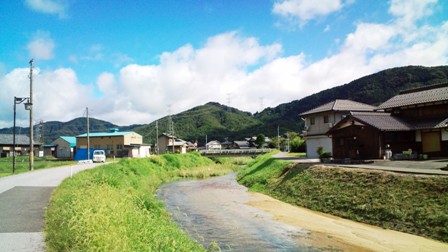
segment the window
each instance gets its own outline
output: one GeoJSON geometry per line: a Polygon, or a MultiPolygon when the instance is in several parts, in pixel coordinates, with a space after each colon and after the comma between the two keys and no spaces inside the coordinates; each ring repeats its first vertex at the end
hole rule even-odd
{"type": "Polygon", "coordinates": [[[315,125],[315,117],[311,117],[310,120],[310,125],[315,125]]]}
{"type": "Polygon", "coordinates": [[[324,115],[324,123],[328,123],[329,122],[329,118],[328,115],[324,115]]]}

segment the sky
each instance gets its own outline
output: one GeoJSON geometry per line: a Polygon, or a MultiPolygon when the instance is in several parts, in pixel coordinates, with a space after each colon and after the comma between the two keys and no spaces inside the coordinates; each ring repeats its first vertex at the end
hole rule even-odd
{"type": "MultiPolygon", "coordinates": [[[[209,102],[216,102],[253,113],[260,112],[267,107],[275,107],[389,68],[411,65],[436,66],[448,64],[448,0],[208,0],[96,0],[3,0],[0,5],[0,128],[13,127],[14,97],[30,97],[29,60],[34,59],[33,78],[33,124],[42,121],[68,121],[86,115],[86,107],[91,117],[111,122],[120,126],[150,123],[169,114],[175,114],[209,102]]],[[[21,103],[17,107],[17,126],[29,127],[29,114],[21,103]]]]}

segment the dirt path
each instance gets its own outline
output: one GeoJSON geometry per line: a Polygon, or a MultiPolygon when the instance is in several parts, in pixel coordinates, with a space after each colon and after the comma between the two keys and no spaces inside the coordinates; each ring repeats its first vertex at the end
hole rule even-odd
{"type": "Polygon", "coordinates": [[[247,202],[248,205],[256,207],[273,215],[274,220],[305,229],[310,231],[310,235],[302,238],[304,244],[317,248],[342,250],[347,251],[415,251],[423,252],[424,251],[448,251],[448,244],[409,234],[385,229],[352,221],[294,206],[277,200],[265,195],[258,193],[250,193],[256,200],[247,202]]]}

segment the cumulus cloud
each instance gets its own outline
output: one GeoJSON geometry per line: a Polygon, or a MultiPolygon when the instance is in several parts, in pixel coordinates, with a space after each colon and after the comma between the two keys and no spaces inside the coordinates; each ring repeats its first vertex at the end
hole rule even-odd
{"type": "MultiPolygon", "coordinates": [[[[66,68],[62,68],[51,71],[43,72],[36,68],[33,75],[33,114],[36,121],[42,120],[46,121],[50,120],[67,121],[81,116],[85,107],[92,103],[92,87],[87,86],[79,83],[76,74],[72,69],[66,68]]],[[[0,127],[12,127],[13,109],[13,96],[22,97],[29,97],[29,68],[17,68],[0,78],[0,86],[2,86],[2,92],[0,92],[0,106],[4,108],[11,108],[11,110],[0,110],[0,118],[6,118],[6,120],[0,122],[0,127]]],[[[17,108],[17,125],[26,127],[29,119],[29,114],[25,111],[23,106],[19,105],[17,108]]]]}
{"type": "MultiPolygon", "coordinates": [[[[448,22],[432,26],[423,22],[425,15],[430,15],[433,1],[428,1],[422,4],[415,0],[413,7],[409,7],[410,1],[391,1],[390,10],[393,18],[386,23],[374,23],[358,22],[355,29],[342,38],[336,51],[324,58],[311,62],[305,51],[294,55],[283,55],[282,47],[279,43],[261,44],[257,38],[245,36],[238,32],[227,32],[208,38],[199,48],[187,43],[173,51],[160,53],[158,64],[145,65],[133,63],[122,67],[118,72],[103,72],[98,76],[95,87],[84,85],[77,80],[76,73],[71,69],[65,68],[36,73],[36,118],[46,120],[68,120],[81,116],[85,107],[89,106],[92,116],[121,125],[140,123],[149,123],[168,114],[168,108],[174,114],[211,101],[227,104],[245,111],[255,112],[260,110],[260,97],[264,105],[272,107],[282,103],[289,102],[323,90],[344,84],[361,77],[387,68],[410,65],[420,65],[431,66],[448,64],[448,22]],[[101,95],[93,98],[93,89],[101,90],[101,95]],[[408,8],[408,12],[399,11],[408,8]]],[[[1,107],[12,106],[12,98],[8,95],[27,96],[28,88],[28,69],[15,69],[0,79],[0,85],[5,92],[0,92],[1,107]]],[[[102,52],[102,46],[92,47],[92,55],[102,52]]],[[[7,116],[12,119],[12,111],[0,111],[1,118],[5,118],[1,113],[11,113],[7,116]]]]}
{"type": "Polygon", "coordinates": [[[54,14],[59,16],[59,18],[66,18],[67,16],[67,11],[69,6],[67,1],[65,0],[25,0],[25,5],[29,8],[35,11],[47,14],[54,14]]]}
{"type": "Polygon", "coordinates": [[[294,23],[297,22],[300,26],[304,26],[308,22],[313,19],[326,16],[332,13],[340,10],[347,3],[353,2],[351,1],[345,1],[345,3],[340,0],[322,0],[318,1],[308,0],[282,0],[275,2],[272,12],[285,18],[294,23]]]}
{"type": "Polygon", "coordinates": [[[27,48],[31,57],[40,60],[48,60],[53,58],[54,56],[54,50],[55,44],[51,37],[49,32],[41,31],[37,31],[34,35],[31,41],[27,44],[27,48]]]}

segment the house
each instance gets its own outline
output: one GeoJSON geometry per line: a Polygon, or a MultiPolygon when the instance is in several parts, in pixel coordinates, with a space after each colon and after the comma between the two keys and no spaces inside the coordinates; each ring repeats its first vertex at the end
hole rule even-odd
{"type": "MultiPolygon", "coordinates": [[[[14,148],[16,154],[21,155],[25,155],[29,153],[30,147],[30,139],[28,136],[24,135],[20,135],[16,134],[15,145],[15,149],[14,147],[14,135],[12,134],[0,134],[0,157],[12,157],[14,152],[14,148]]],[[[35,156],[38,151],[40,147],[42,144],[38,142],[34,141],[33,144],[34,148],[33,148],[35,156]]]]}
{"type": "Polygon", "coordinates": [[[264,142],[262,147],[258,146],[257,140],[257,136],[254,136],[250,138],[246,138],[249,144],[249,147],[258,148],[268,148],[270,143],[272,142],[272,139],[268,138],[270,137],[265,137],[264,142]]]}
{"type": "Polygon", "coordinates": [[[369,159],[382,158],[386,156],[386,149],[391,150],[394,158],[416,158],[421,155],[432,157],[448,157],[448,84],[441,84],[401,92],[379,106],[375,112],[352,112],[332,128],[328,133],[332,137],[333,157],[337,159],[342,158],[369,159]]]}
{"type": "Polygon", "coordinates": [[[348,114],[351,112],[363,112],[374,111],[377,107],[366,104],[349,100],[336,99],[338,100],[335,100],[300,114],[300,116],[305,122],[305,129],[303,133],[307,146],[307,158],[317,158],[318,156],[316,151],[319,146],[323,147],[325,151],[333,152],[333,146],[331,136],[327,135],[328,130],[344,118],[348,114]]]}
{"type": "Polygon", "coordinates": [[[234,141],[235,147],[237,149],[247,149],[251,148],[249,147],[249,143],[246,139],[245,141],[234,141]]]}
{"type": "MultiPolygon", "coordinates": [[[[54,149],[54,156],[58,158],[73,158],[76,150],[76,137],[72,136],[60,136],[49,145],[53,147],[54,149]]],[[[51,155],[51,153],[45,153],[45,155],[51,155]]]]}
{"type": "Polygon", "coordinates": [[[187,142],[172,135],[167,133],[162,133],[158,138],[158,148],[159,154],[168,153],[182,153],[182,154],[186,153],[189,146],[187,142]]]}
{"type": "Polygon", "coordinates": [[[144,157],[149,156],[149,152],[147,150],[150,145],[142,144],[142,136],[134,132],[121,132],[114,128],[109,132],[97,132],[86,134],[76,136],[76,146],[77,150],[83,149],[87,149],[88,138],[89,140],[89,145],[90,149],[106,149],[106,157],[144,157]]]}
{"type": "Polygon", "coordinates": [[[206,149],[209,150],[220,150],[222,147],[220,142],[216,140],[213,140],[207,143],[206,144],[206,149]]]}

